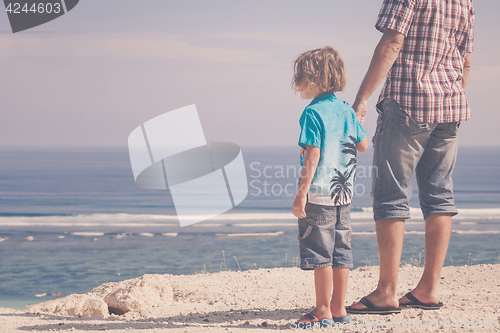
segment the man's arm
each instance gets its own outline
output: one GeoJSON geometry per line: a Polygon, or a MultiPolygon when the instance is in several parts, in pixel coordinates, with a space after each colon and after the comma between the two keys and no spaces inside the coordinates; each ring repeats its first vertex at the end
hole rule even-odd
{"type": "Polygon", "coordinates": [[[466,87],[470,72],[471,68],[471,53],[466,53],[466,54],[463,71],[462,82],[462,88],[465,89],[466,87]]]}
{"type": "Polygon", "coordinates": [[[356,114],[360,120],[364,119],[367,109],[367,101],[385,77],[393,65],[404,43],[404,35],[394,30],[389,29],[385,29],[382,37],[375,50],[368,70],[357,94],[356,99],[352,107],[356,112],[356,114]]]}
{"type": "Polygon", "coordinates": [[[319,161],[320,155],[320,148],[311,145],[307,145],[307,150],[303,165],[301,176],[296,197],[294,201],[292,211],[294,215],[298,218],[306,218],[305,207],[307,199],[307,194],[315,174],[316,169],[319,161]]]}

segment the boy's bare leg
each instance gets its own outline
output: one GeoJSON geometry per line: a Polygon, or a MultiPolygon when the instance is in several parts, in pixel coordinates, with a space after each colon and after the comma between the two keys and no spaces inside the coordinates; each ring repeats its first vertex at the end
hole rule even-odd
{"type": "MultiPolygon", "coordinates": [[[[316,308],[311,312],[316,318],[320,319],[331,319],[332,317],[330,309],[330,299],[332,290],[333,278],[332,266],[327,266],[320,268],[314,269],[315,288],[316,294],[316,308]]],[[[311,320],[303,317],[298,320],[298,322],[307,322],[311,320]]]]}
{"type": "MultiPolygon", "coordinates": [[[[417,298],[420,302],[426,303],[437,304],[439,300],[437,289],[439,278],[446,256],[451,232],[452,220],[451,214],[430,214],[425,221],[425,261],[424,272],[416,288],[412,291],[412,295],[417,298]]],[[[409,300],[403,296],[399,301],[401,305],[409,303],[409,300]]]]}
{"type": "Polygon", "coordinates": [[[333,292],[330,304],[331,313],[333,317],[337,318],[346,316],[347,314],[345,307],[345,299],[347,291],[348,280],[350,271],[349,268],[339,268],[333,267],[333,292]]]}
{"type": "MultiPolygon", "coordinates": [[[[396,294],[399,268],[403,243],[405,224],[405,220],[397,218],[388,218],[382,219],[376,221],[376,230],[380,261],[380,269],[379,280],[377,288],[371,293],[367,297],[376,307],[399,307],[398,299],[396,294]]],[[[362,309],[366,308],[362,303],[358,302],[351,306],[355,309],[362,309]]]]}
{"type": "Polygon", "coordinates": [[[333,272],[331,266],[325,266],[327,267],[318,268],[314,270],[315,281],[316,299],[316,308],[312,313],[319,319],[331,319],[330,303],[330,299],[332,291],[333,279],[333,272]]]}

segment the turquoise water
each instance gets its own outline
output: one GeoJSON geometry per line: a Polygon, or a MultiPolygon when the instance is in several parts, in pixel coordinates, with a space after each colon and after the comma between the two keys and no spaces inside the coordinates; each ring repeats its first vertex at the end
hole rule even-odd
{"type": "MultiPolygon", "coordinates": [[[[297,184],[298,152],[296,148],[243,148],[251,192],[241,205],[229,212],[204,223],[182,228],[177,226],[170,199],[165,191],[151,191],[138,188],[134,183],[126,150],[34,151],[0,151],[0,301],[0,305],[23,309],[26,304],[49,300],[56,291],[63,294],[84,293],[105,282],[129,279],[148,273],[190,274],[203,271],[216,272],[222,269],[241,270],[265,267],[281,267],[293,265],[298,254],[296,221],[289,211],[294,197],[284,192],[287,184],[297,184]],[[35,298],[37,293],[47,293],[47,297],[35,298]]],[[[461,148],[454,177],[456,200],[460,213],[455,220],[446,265],[461,265],[497,262],[500,252],[500,180],[497,176],[500,166],[500,148],[461,148]]],[[[358,184],[352,217],[355,266],[378,265],[376,241],[370,210],[371,201],[368,196],[371,180],[367,171],[363,177],[362,170],[370,168],[370,153],[358,156],[358,184]]],[[[419,255],[424,246],[423,221],[416,208],[407,224],[402,261],[409,262],[413,259],[423,261],[419,255]]],[[[415,195],[410,206],[419,207],[415,195]]]]}

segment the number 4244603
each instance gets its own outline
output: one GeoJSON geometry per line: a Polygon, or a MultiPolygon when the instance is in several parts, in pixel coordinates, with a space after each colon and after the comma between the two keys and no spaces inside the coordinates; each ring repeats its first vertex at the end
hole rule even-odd
{"type": "Polygon", "coordinates": [[[55,4],[49,3],[35,3],[30,6],[26,3],[22,6],[20,3],[9,3],[6,8],[6,12],[11,13],[17,14],[26,13],[49,13],[47,14],[53,13],[57,14],[61,12],[61,4],[56,2],[55,4]]]}

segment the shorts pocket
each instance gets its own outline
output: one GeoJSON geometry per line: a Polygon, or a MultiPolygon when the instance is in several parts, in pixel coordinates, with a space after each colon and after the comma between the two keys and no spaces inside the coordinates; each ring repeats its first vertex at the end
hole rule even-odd
{"type": "Polygon", "coordinates": [[[448,130],[451,134],[455,134],[457,133],[459,128],[461,124],[461,122],[452,122],[448,124],[448,130]]]}
{"type": "Polygon", "coordinates": [[[335,222],[337,210],[337,206],[325,206],[307,203],[305,208],[306,216],[304,219],[308,224],[315,225],[324,225],[329,224],[335,222]]]}
{"type": "Polygon", "coordinates": [[[351,214],[349,213],[345,214],[340,214],[340,221],[339,221],[341,225],[350,225],[351,223],[351,214]]]}
{"type": "Polygon", "coordinates": [[[298,220],[298,224],[299,230],[298,240],[302,240],[308,237],[314,227],[322,227],[334,224],[336,219],[336,214],[337,210],[335,206],[330,207],[326,208],[324,206],[307,203],[305,209],[306,213],[306,217],[298,220]]]}
{"type": "Polygon", "coordinates": [[[372,139],[372,146],[373,146],[375,142],[380,136],[382,132],[383,124],[385,116],[384,109],[385,104],[386,103],[382,102],[378,104],[377,104],[376,108],[378,115],[377,119],[376,128],[374,135],[372,139]]]}
{"type": "Polygon", "coordinates": [[[316,225],[318,226],[330,224],[335,222],[336,214],[334,213],[329,213],[327,214],[308,214],[304,220],[309,224],[312,225],[316,225]]]}
{"type": "Polygon", "coordinates": [[[300,241],[304,239],[310,234],[311,230],[310,225],[307,223],[305,218],[303,219],[299,219],[298,222],[298,240],[300,241]]]}
{"type": "Polygon", "coordinates": [[[410,134],[413,135],[431,131],[432,129],[429,125],[428,123],[422,122],[418,122],[413,119],[407,114],[404,111],[400,110],[400,116],[399,123],[400,127],[410,134]]]}
{"type": "Polygon", "coordinates": [[[351,221],[351,217],[350,219],[351,213],[351,206],[350,204],[345,206],[340,209],[340,217],[339,221],[340,225],[345,226],[349,226],[351,221]]]}

